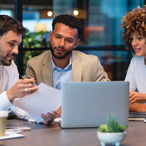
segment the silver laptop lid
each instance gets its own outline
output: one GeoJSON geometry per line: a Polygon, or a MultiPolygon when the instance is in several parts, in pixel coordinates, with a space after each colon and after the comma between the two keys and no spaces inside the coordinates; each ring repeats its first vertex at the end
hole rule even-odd
{"type": "Polygon", "coordinates": [[[99,127],[100,124],[106,123],[106,118],[113,115],[114,114],[116,119],[117,119],[119,124],[123,124],[128,127],[129,109],[129,82],[121,81],[113,81],[111,82],[90,82],[66,83],[62,83],[61,92],[62,90],[62,116],[61,127],[64,128],[71,128],[92,127],[99,127]]]}

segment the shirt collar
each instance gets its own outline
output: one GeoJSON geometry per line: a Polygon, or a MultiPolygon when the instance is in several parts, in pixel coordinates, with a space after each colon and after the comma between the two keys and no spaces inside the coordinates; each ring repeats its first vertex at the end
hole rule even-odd
{"type": "MultiPolygon", "coordinates": [[[[52,58],[52,52],[51,55],[51,59],[52,67],[52,71],[55,69],[60,70],[61,68],[55,65],[55,64],[52,58]]],[[[72,64],[72,57],[70,55],[69,64],[63,69],[68,69],[72,64]]]]}
{"type": "Polygon", "coordinates": [[[56,66],[52,58],[52,52],[51,54],[51,58],[52,68],[52,72],[56,67],[56,66]]]}

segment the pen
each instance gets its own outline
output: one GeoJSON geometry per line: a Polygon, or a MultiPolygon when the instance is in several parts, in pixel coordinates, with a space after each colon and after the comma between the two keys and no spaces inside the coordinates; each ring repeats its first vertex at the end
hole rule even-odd
{"type": "MultiPolygon", "coordinates": [[[[22,79],[29,79],[27,77],[23,76],[22,75],[22,79]]],[[[33,85],[38,86],[37,84],[33,83],[33,85]]]]}

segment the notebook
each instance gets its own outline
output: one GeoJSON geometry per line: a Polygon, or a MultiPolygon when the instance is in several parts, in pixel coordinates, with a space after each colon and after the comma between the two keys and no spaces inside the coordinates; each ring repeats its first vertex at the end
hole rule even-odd
{"type": "Polygon", "coordinates": [[[146,112],[129,112],[129,121],[146,121],[146,112]]]}
{"type": "Polygon", "coordinates": [[[66,83],[62,83],[61,87],[62,95],[62,104],[61,127],[64,128],[74,128],[95,127],[99,127],[101,123],[102,124],[106,123],[108,117],[113,115],[114,114],[119,124],[124,124],[122,125],[128,126],[129,110],[129,82],[121,81],[113,81],[109,82],[80,82],[66,83]]]}

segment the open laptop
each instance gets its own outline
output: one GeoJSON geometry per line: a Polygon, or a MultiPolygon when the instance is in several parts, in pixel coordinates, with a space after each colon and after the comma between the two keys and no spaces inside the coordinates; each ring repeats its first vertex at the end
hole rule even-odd
{"type": "Polygon", "coordinates": [[[61,127],[64,128],[73,128],[94,127],[99,127],[101,123],[102,124],[106,123],[107,119],[107,117],[111,116],[114,114],[116,119],[117,119],[119,124],[124,124],[122,125],[128,126],[129,110],[129,82],[119,81],[113,81],[111,82],[82,82],[66,83],[62,83],[61,92],[62,90],[62,106],[61,127]]]}

